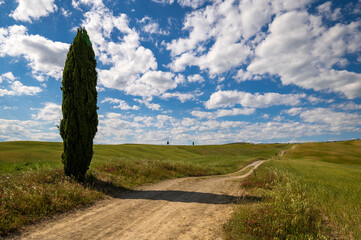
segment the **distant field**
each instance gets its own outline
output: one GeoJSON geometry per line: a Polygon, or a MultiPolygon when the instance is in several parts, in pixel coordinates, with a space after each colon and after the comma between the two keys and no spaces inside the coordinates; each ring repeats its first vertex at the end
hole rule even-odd
{"type": "MultiPolygon", "coordinates": [[[[207,169],[207,173],[212,174],[216,174],[227,173],[235,171],[254,159],[267,158],[274,155],[288,146],[283,144],[258,144],[258,145],[243,143],[238,144],[216,145],[194,146],[171,146],[149,145],[126,144],[122,145],[94,145],[94,156],[91,164],[91,168],[95,168],[103,165],[112,164],[117,164],[120,162],[135,162],[140,163],[143,161],[159,161],[177,164],[186,164],[207,169]]],[[[64,167],[61,162],[62,143],[36,142],[4,142],[0,144],[0,174],[6,174],[20,172],[27,170],[42,169],[55,169],[64,167]]]]}
{"type": "Polygon", "coordinates": [[[234,239],[247,239],[251,235],[256,239],[264,239],[264,235],[258,236],[256,232],[247,231],[238,227],[250,220],[246,217],[252,215],[254,219],[261,214],[263,220],[254,220],[256,225],[260,224],[263,235],[273,227],[275,234],[269,237],[280,236],[275,233],[290,234],[289,239],[294,234],[298,235],[298,239],[321,239],[317,235],[320,231],[324,233],[331,239],[361,239],[361,141],[353,141],[297,144],[294,149],[287,150],[286,154],[280,158],[270,160],[258,169],[254,175],[244,182],[245,186],[253,186],[257,190],[250,190],[259,193],[258,189],[266,189],[260,194],[270,201],[263,205],[258,205],[246,210],[240,208],[238,212],[230,222],[228,226],[228,234],[234,239]],[[264,221],[268,216],[273,216],[272,222],[284,226],[281,230],[271,224],[264,221]],[[302,238],[300,233],[296,232],[302,230],[302,223],[306,224],[303,229],[306,229],[302,238]],[[300,221],[296,227],[290,223],[300,221]],[[303,209],[299,214],[295,214],[298,209],[303,209]],[[314,235],[307,235],[312,230],[314,235]],[[287,182],[281,178],[288,178],[287,182]],[[268,206],[272,210],[266,211],[268,206]],[[275,188],[272,185],[279,183],[275,188]],[[234,237],[235,235],[247,238],[234,237]],[[301,215],[308,211],[306,215],[301,215]]]}

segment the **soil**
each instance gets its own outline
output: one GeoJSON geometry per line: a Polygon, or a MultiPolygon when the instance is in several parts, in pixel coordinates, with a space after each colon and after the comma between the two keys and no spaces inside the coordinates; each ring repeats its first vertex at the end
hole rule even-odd
{"type": "Polygon", "coordinates": [[[231,216],[236,203],[245,204],[249,202],[260,201],[257,197],[247,196],[243,191],[238,180],[247,176],[264,161],[260,160],[235,173],[219,176],[186,178],[167,180],[156,184],[140,187],[134,190],[113,194],[107,199],[99,202],[91,207],[59,216],[54,219],[31,226],[24,232],[13,238],[18,239],[88,239],[155,239],[159,240],[166,239],[223,239],[222,227],[231,216]]]}

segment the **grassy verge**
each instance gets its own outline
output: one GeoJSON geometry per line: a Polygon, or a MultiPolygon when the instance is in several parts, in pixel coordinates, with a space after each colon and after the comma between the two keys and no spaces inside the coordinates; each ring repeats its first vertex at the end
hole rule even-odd
{"type": "Polygon", "coordinates": [[[43,171],[25,172],[21,175],[17,175],[13,176],[7,175],[0,177],[0,194],[1,198],[0,215],[0,236],[11,232],[26,224],[32,223],[41,219],[45,216],[52,215],[56,213],[60,213],[74,208],[74,206],[82,206],[91,204],[95,201],[103,197],[102,193],[86,187],[64,176],[62,170],[45,170],[43,171]]]}
{"type": "Polygon", "coordinates": [[[361,155],[361,141],[346,141],[348,142],[324,143],[310,143],[297,145],[296,149],[288,151],[284,158],[271,160],[262,166],[252,175],[243,181],[242,185],[249,191],[262,197],[264,201],[259,204],[254,204],[248,207],[240,206],[229,223],[225,226],[227,239],[349,239],[361,239],[361,184],[361,155]]]}
{"type": "Polygon", "coordinates": [[[264,201],[257,204],[251,204],[245,207],[244,205],[240,206],[234,214],[232,219],[225,225],[226,239],[326,239],[326,230],[323,225],[322,215],[314,200],[307,195],[304,190],[304,186],[298,182],[290,178],[285,173],[281,173],[267,167],[262,166],[257,171],[242,182],[242,186],[254,195],[261,197],[264,201]]]}
{"type": "Polygon", "coordinates": [[[269,158],[288,146],[275,144],[269,145],[235,144],[211,146],[166,146],[144,145],[96,145],[94,149],[95,153],[87,177],[87,182],[82,185],[64,176],[60,159],[62,148],[62,143],[24,142],[9,142],[0,144],[0,194],[1,198],[0,215],[0,235],[8,234],[17,230],[26,224],[34,222],[57,213],[61,213],[80,206],[93,204],[97,200],[105,197],[103,192],[135,187],[144,184],[171,178],[190,176],[199,176],[228,173],[238,170],[248,163],[260,158],[269,158]]]}

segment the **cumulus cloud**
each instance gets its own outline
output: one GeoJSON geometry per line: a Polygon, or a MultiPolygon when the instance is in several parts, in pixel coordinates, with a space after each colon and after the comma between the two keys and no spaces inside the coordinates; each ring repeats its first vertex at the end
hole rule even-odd
{"type": "Polygon", "coordinates": [[[196,111],[192,113],[196,118],[187,117],[178,119],[168,115],[162,114],[156,116],[132,115],[125,115],[114,113],[109,113],[104,117],[105,122],[100,121],[101,130],[97,136],[98,141],[103,138],[108,140],[112,138],[112,143],[130,142],[143,143],[151,143],[164,144],[167,140],[174,144],[188,144],[194,141],[198,144],[211,144],[246,141],[256,142],[275,141],[295,141],[308,137],[330,134],[339,134],[343,131],[350,132],[360,132],[361,128],[358,114],[349,114],[341,112],[331,111],[324,109],[312,109],[294,108],[288,113],[296,116],[300,116],[301,121],[292,121],[284,120],[281,116],[276,120],[256,123],[241,121],[236,121],[216,120],[216,116],[227,115],[232,112],[247,111],[246,109],[229,109],[225,111],[206,112],[196,111]],[[328,114],[330,114],[329,119],[321,120],[328,114]],[[334,116],[337,122],[331,121],[334,116]],[[346,118],[351,117],[349,121],[341,118],[346,118]],[[316,117],[321,114],[319,118],[316,117]]]}
{"type": "Polygon", "coordinates": [[[332,3],[331,0],[320,5],[316,8],[318,12],[326,18],[333,20],[337,20],[340,16],[341,12],[341,9],[339,8],[335,8],[337,9],[332,10],[331,5],[332,7],[332,3]]]}
{"type": "Polygon", "coordinates": [[[22,121],[20,120],[16,120],[0,119],[0,141],[17,141],[21,140],[44,141],[60,141],[60,136],[58,132],[51,131],[47,126],[37,121],[29,120],[22,121]]]}
{"type": "Polygon", "coordinates": [[[152,99],[153,98],[145,98],[141,99],[133,99],[138,102],[139,102],[139,103],[144,105],[149,109],[158,111],[162,109],[160,105],[155,103],[151,103],[152,99]]]}
{"type": "Polygon", "coordinates": [[[177,92],[171,93],[168,92],[161,95],[162,100],[163,99],[176,98],[183,103],[186,101],[195,99],[195,95],[191,93],[181,93],[177,92]]]}
{"type": "Polygon", "coordinates": [[[361,21],[357,20],[349,23],[339,23],[327,27],[323,22],[324,17],[335,20],[340,17],[341,9],[332,9],[331,1],[319,5],[314,15],[307,12],[306,8],[312,0],[296,1],[270,1],[266,0],[256,1],[240,1],[228,0],[224,1],[216,1],[212,4],[187,14],[184,21],[183,30],[189,32],[189,36],[173,40],[166,45],[172,56],[172,61],[168,66],[174,71],[184,71],[187,66],[198,66],[200,70],[207,70],[211,77],[228,71],[233,68],[250,65],[244,70],[239,70],[234,78],[239,82],[249,80],[260,80],[267,74],[279,76],[284,85],[294,84],[303,88],[309,89],[330,91],[343,93],[349,99],[359,97],[361,92],[361,74],[344,69],[349,63],[347,57],[351,54],[358,54],[361,50],[361,21]],[[269,31],[265,33],[261,28],[268,27],[269,31]]]}
{"type": "Polygon", "coordinates": [[[151,0],[154,2],[162,4],[173,4],[175,0],[151,0]]]}
{"type": "MultiPolygon", "coordinates": [[[[270,1],[266,0],[258,1],[243,1],[228,0],[224,1],[216,1],[211,5],[187,14],[184,23],[183,30],[189,31],[189,36],[185,38],[175,39],[170,43],[167,44],[167,49],[170,50],[174,60],[168,65],[175,71],[182,71],[188,66],[197,66],[202,70],[207,70],[211,75],[220,74],[246,63],[248,58],[253,56],[252,44],[255,44],[262,39],[260,31],[262,27],[271,21],[273,16],[286,10],[301,9],[308,4],[311,0],[297,1],[270,1]],[[250,46],[247,42],[252,36],[256,36],[250,46]],[[211,43],[211,47],[205,47],[211,43]]],[[[203,1],[195,1],[199,3],[203,1]]]]}
{"type": "Polygon", "coordinates": [[[100,103],[104,103],[108,102],[112,104],[117,104],[112,108],[118,108],[122,110],[139,110],[140,108],[139,106],[133,105],[132,107],[127,104],[124,100],[112,98],[107,97],[100,103]]]}
{"type": "Polygon", "coordinates": [[[43,90],[39,87],[31,86],[26,86],[21,83],[21,82],[16,80],[17,78],[11,73],[13,72],[8,72],[3,74],[0,77],[0,83],[4,82],[5,80],[8,84],[8,88],[0,88],[0,96],[12,96],[31,95],[35,95],[41,92],[43,90]]]}
{"type": "MultiPolygon", "coordinates": [[[[177,0],[178,4],[183,7],[190,7],[194,9],[199,7],[203,5],[205,3],[214,0],[177,0]]],[[[172,4],[176,1],[174,0],[151,0],[154,2],[162,4],[172,4]]]]}
{"type": "Polygon", "coordinates": [[[293,108],[284,112],[292,116],[299,116],[304,122],[316,124],[323,124],[329,127],[329,131],[339,133],[343,131],[352,132],[354,131],[359,132],[361,131],[361,115],[356,113],[349,113],[340,111],[336,111],[332,109],[328,108],[316,108],[312,109],[300,108],[293,108]]]}
{"type": "Polygon", "coordinates": [[[357,104],[353,102],[347,102],[343,103],[335,104],[331,105],[332,108],[337,108],[339,109],[348,111],[349,110],[360,110],[361,108],[361,104],[357,104]]]}
{"type": "Polygon", "coordinates": [[[223,117],[228,116],[246,115],[250,115],[254,113],[256,109],[252,108],[233,108],[231,109],[220,109],[214,112],[199,111],[195,110],[191,112],[191,116],[192,115],[201,119],[204,118],[210,119],[214,119],[223,117]]]}
{"type": "Polygon", "coordinates": [[[169,35],[169,32],[164,30],[161,30],[159,24],[153,19],[147,16],[145,17],[143,17],[139,22],[142,26],[142,30],[147,33],[151,34],[168,35],[169,35]]]}
{"type": "Polygon", "coordinates": [[[264,108],[269,107],[275,105],[285,105],[292,106],[300,104],[303,97],[305,97],[305,94],[289,94],[269,93],[261,94],[257,93],[253,94],[241,91],[220,91],[222,90],[216,92],[211,95],[209,100],[204,104],[207,109],[214,109],[219,108],[232,107],[238,104],[242,105],[243,107],[256,108],[264,108]]]}
{"type": "Polygon", "coordinates": [[[34,77],[39,80],[43,80],[45,76],[49,76],[60,80],[66,57],[66,55],[69,49],[69,44],[50,40],[40,35],[31,35],[27,33],[27,27],[20,25],[14,25],[6,28],[0,28],[0,57],[8,56],[13,57],[23,57],[28,61],[28,65],[31,69],[34,77]]]}
{"type": "Polygon", "coordinates": [[[282,111],[291,116],[295,116],[300,114],[303,110],[303,108],[292,108],[290,109],[282,111]]]}
{"type": "Polygon", "coordinates": [[[56,103],[46,102],[44,108],[43,108],[36,110],[38,111],[37,114],[32,115],[32,118],[36,120],[40,120],[52,122],[59,124],[61,119],[62,119],[62,112],[61,105],[55,104],[56,103]]]}
{"type": "Polygon", "coordinates": [[[106,113],[103,119],[100,119],[99,122],[98,131],[95,138],[95,142],[108,143],[119,143],[127,141],[127,139],[133,137],[139,133],[138,129],[142,129],[142,125],[137,122],[125,119],[123,115],[116,113],[106,113]]]}
{"type": "Polygon", "coordinates": [[[7,72],[0,75],[0,83],[1,83],[5,80],[10,81],[14,81],[16,78],[13,74],[12,72],[7,72]]]}
{"type": "Polygon", "coordinates": [[[209,0],[178,0],[178,2],[181,6],[186,7],[192,7],[193,9],[197,8],[201,6],[205,3],[211,1],[209,0]]]}
{"type": "Polygon", "coordinates": [[[246,71],[242,69],[240,69],[236,72],[238,73],[233,77],[237,82],[241,82],[249,80],[261,80],[262,78],[262,76],[258,74],[254,74],[249,71],[246,71]]]}
{"type": "Polygon", "coordinates": [[[147,49],[140,45],[140,40],[138,32],[134,29],[129,27],[129,21],[127,15],[121,14],[118,16],[114,16],[112,11],[106,7],[99,1],[89,1],[83,0],[76,3],[77,8],[82,4],[86,4],[92,7],[91,10],[85,13],[85,18],[82,24],[87,30],[92,41],[94,50],[100,61],[104,64],[112,66],[108,69],[98,69],[99,77],[99,83],[106,87],[124,91],[127,94],[135,96],[150,97],[154,95],[159,96],[168,90],[176,87],[178,83],[177,78],[172,72],[164,72],[157,70],[157,62],[151,50],[147,49]],[[112,40],[111,35],[116,29],[122,33],[122,38],[117,41],[112,40]]]}
{"type": "Polygon", "coordinates": [[[34,20],[38,20],[40,17],[47,16],[51,13],[57,10],[57,7],[53,0],[15,0],[18,4],[17,8],[12,12],[9,16],[15,19],[15,20],[26,21],[31,23],[33,19],[34,20]]]}
{"type": "Polygon", "coordinates": [[[204,82],[204,78],[200,75],[199,74],[195,74],[193,75],[189,75],[187,78],[188,82],[195,83],[195,82],[202,83],[204,82]]]}
{"type": "Polygon", "coordinates": [[[360,129],[356,127],[361,125],[361,115],[354,113],[348,113],[336,111],[326,108],[315,108],[317,109],[306,110],[300,113],[300,116],[304,121],[312,123],[323,123],[328,124],[332,127],[334,131],[342,131],[344,130],[351,131],[353,130],[360,131],[360,129]]]}
{"type": "Polygon", "coordinates": [[[343,93],[348,98],[354,98],[360,96],[361,90],[361,74],[344,70],[336,70],[332,68],[335,66],[343,67],[347,63],[346,54],[351,54],[360,52],[361,48],[361,22],[352,22],[348,24],[338,24],[329,28],[325,28],[322,24],[322,18],[310,14],[305,11],[292,11],[276,17],[269,27],[270,33],[263,42],[259,44],[255,50],[255,58],[248,67],[247,70],[257,74],[271,74],[278,75],[284,85],[293,84],[300,86],[307,89],[321,90],[325,90],[343,93]]]}

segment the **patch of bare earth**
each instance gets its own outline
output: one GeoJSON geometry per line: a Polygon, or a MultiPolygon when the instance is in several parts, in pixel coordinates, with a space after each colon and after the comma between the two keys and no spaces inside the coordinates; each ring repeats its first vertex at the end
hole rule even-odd
{"type": "Polygon", "coordinates": [[[237,173],[221,176],[176,179],[164,181],[157,184],[141,187],[131,191],[115,194],[109,199],[100,202],[92,207],[61,216],[55,219],[32,226],[25,232],[15,238],[22,239],[131,239],[222,239],[222,227],[231,216],[234,207],[233,203],[241,201],[258,201],[254,198],[244,196],[239,181],[233,181],[247,176],[264,161],[257,161],[251,165],[252,167],[246,174],[240,175],[241,171],[237,173]]]}

